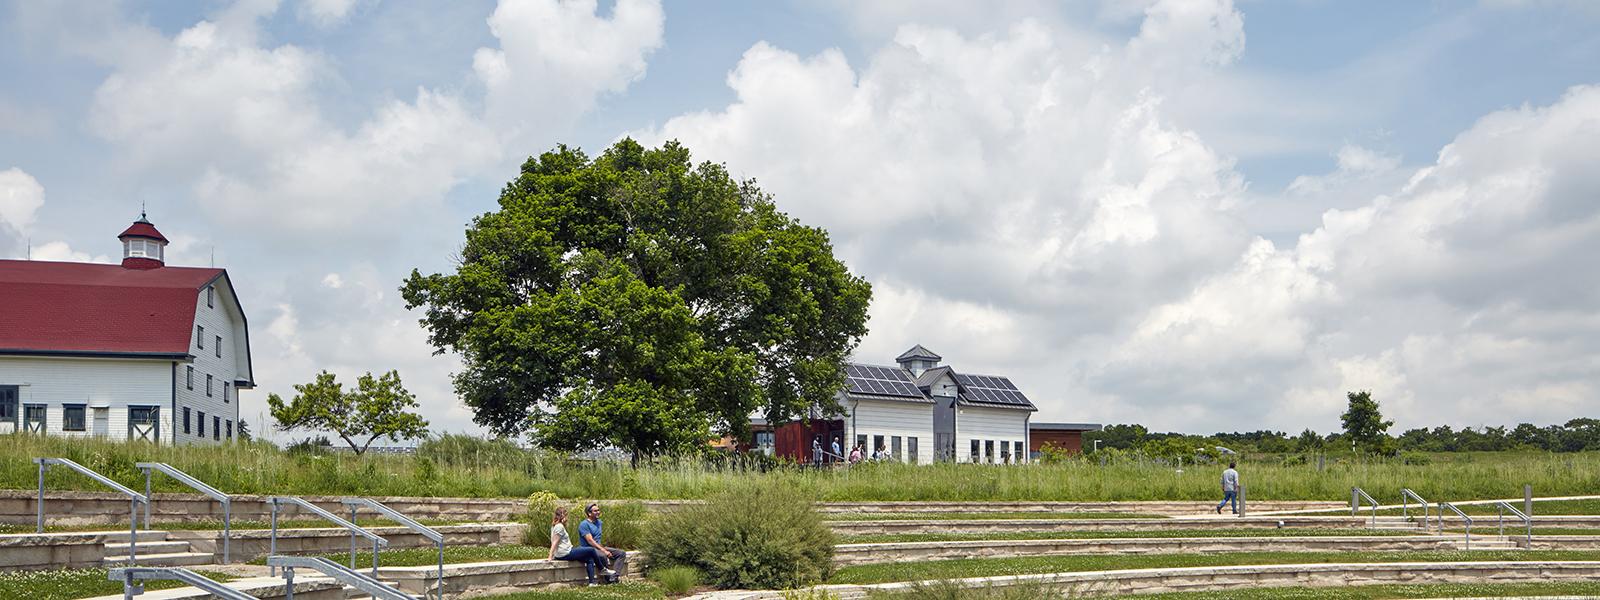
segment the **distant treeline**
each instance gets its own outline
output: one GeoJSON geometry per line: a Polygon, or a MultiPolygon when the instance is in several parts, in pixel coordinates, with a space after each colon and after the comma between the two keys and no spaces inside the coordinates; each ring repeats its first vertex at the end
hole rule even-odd
{"type": "MultiPolygon", "coordinates": [[[[1397,450],[1412,452],[1455,452],[1521,450],[1539,450],[1553,452],[1574,452],[1600,450],[1600,419],[1577,418],[1560,425],[1538,426],[1525,422],[1513,428],[1493,427],[1453,429],[1449,426],[1411,429],[1391,438],[1397,450]]],[[[1083,449],[1090,452],[1095,448],[1094,440],[1100,440],[1099,448],[1143,452],[1154,455],[1187,454],[1192,448],[1222,446],[1237,452],[1284,453],[1306,453],[1351,450],[1345,433],[1320,434],[1310,429],[1292,436],[1284,432],[1265,430],[1249,432],[1219,433],[1208,436],[1174,433],[1153,433],[1138,424],[1107,425],[1103,431],[1084,433],[1083,449]]]]}

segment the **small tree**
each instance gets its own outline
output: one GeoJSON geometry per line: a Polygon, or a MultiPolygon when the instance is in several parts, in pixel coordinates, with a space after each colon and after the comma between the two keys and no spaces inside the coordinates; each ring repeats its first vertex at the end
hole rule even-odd
{"type": "Polygon", "coordinates": [[[377,438],[386,437],[393,441],[422,438],[426,435],[428,423],[419,415],[408,411],[419,406],[413,395],[403,388],[398,372],[392,370],[375,379],[370,372],[360,376],[356,390],[345,391],[332,373],[323,370],[312,383],[294,385],[298,394],[287,404],[276,394],[269,394],[268,401],[270,412],[280,431],[307,429],[331,431],[339,436],[358,454],[362,454],[377,438]],[[368,439],[358,444],[356,439],[364,436],[368,439]]]}
{"type": "Polygon", "coordinates": [[[1385,432],[1394,422],[1382,420],[1378,402],[1371,397],[1370,391],[1364,390],[1358,392],[1347,392],[1348,408],[1341,418],[1345,433],[1355,449],[1371,453],[1388,454],[1393,452],[1393,443],[1385,432]]]}
{"type": "Polygon", "coordinates": [[[238,439],[245,442],[250,442],[253,438],[247,421],[241,418],[238,423],[238,439]]]}

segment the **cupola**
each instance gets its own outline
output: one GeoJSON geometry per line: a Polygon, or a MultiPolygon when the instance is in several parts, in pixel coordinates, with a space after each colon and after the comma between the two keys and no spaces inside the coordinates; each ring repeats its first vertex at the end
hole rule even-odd
{"type": "Polygon", "coordinates": [[[903,368],[913,373],[913,376],[919,376],[925,371],[937,367],[942,359],[941,356],[918,344],[896,358],[896,362],[903,368]]]}
{"type": "Polygon", "coordinates": [[[154,269],[164,266],[164,249],[168,241],[147,219],[142,211],[140,218],[118,236],[124,247],[122,266],[129,269],[154,269]]]}

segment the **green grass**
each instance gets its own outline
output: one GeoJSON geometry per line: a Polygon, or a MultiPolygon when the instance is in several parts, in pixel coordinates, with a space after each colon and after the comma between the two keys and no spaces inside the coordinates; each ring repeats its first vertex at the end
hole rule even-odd
{"type": "MultiPolygon", "coordinates": [[[[496,443],[453,436],[425,446],[417,455],[292,454],[264,443],[193,447],[32,436],[0,436],[0,489],[33,489],[38,475],[32,457],[53,456],[71,458],[126,485],[143,488],[143,475],[133,465],[140,461],[164,461],[228,493],[327,495],[482,497],[525,497],[536,491],[549,491],[568,499],[700,499],[743,482],[797,489],[818,500],[847,501],[908,500],[1217,501],[1217,473],[1214,467],[1189,467],[1179,474],[1169,467],[1137,461],[1101,465],[1084,459],[1059,464],[1019,466],[955,464],[920,465],[876,464],[849,469],[823,470],[783,467],[763,471],[719,465],[698,459],[661,460],[637,469],[621,464],[594,465],[496,443]]],[[[1285,466],[1269,458],[1239,465],[1252,500],[1346,500],[1353,485],[1369,490],[1418,489],[1431,497],[1463,500],[1519,496],[1524,482],[1543,496],[1583,494],[1600,488],[1600,453],[1554,454],[1531,452],[1437,454],[1429,465],[1407,465],[1395,460],[1340,460],[1319,471],[1312,465],[1285,466]]],[[[48,490],[99,490],[91,480],[57,467],[47,474],[48,490]]],[[[154,478],[156,492],[189,492],[171,477],[154,478]]]]}
{"type": "MultiPolygon", "coordinates": [[[[445,563],[464,563],[521,560],[541,560],[547,558],[549,551],[548,547],[535,547],[515,545],[489,546],[447,546],[445,550],[445,563]]],[[[407,548],[381,551],[379,560],[380,566],[418,566],[435,565],[438,561],[438,548],[407,548]]],[[[340,564],[347,564],[350,556],[348,551],[318,555],[340,564]]],[[[356,553],[356,566],[370,566],[372,562],[371,551],[356,553]]],[[[266,565],[265,557],[252,560],[251,564],[266,565]]]]}
{"type": "Polygon", "coordinates": [[[1039,556],[993,559],[963,559],[849,566],[837,570],[828,583],[859,584],[1029,574],[1151,568],[1316,563],[1363,563],[1469,561],[1532,561],[1543,560],[1562,561],[1595,560],[1598,554],[1593,551],[1515,551],[1360,552],[1259,552],[1157,555],[1091,555],[1039,556]]]}
{"type": "MultiPolygon", "coordinates": [[[[68,570],[0,572],[0,598],[38,600],[70,600],[122,593],[123,588],[122,582],[108,580],[108,570],[101,568],[68,570]]],[[[145,588],[149,590],[166,589],[185,586],[182,582],[163,580],[145,582],[145,588]]],[[[217,573],[201,571],[200,574],[221,582],[232,581],[233,577],[217,573]]]]}
{"type": "Polygon", "coordinates": [[[1484,583],[1462,584],[1378,585],[1365,586],[1262,588],[1209,592],[1190,592],[1129,596],[1124,597],[1146,600],[1370,600],[1437,598],[1566,596],[1600,596],[1600,582],[1584,581],[1516,584],[1494,584],[1484,583]]]}
{"type": "MultiPolygon", "coordinates": [[[[219,531],[223,529],[223,522],[204,520],[200,521],[174,521],[170,522],[156,521],[147,528],[159,531],[219,531]]],[[[46,533],[93,532],[127,532],[126,524],[119,526],[115,524],[92,524],[88,525],[46,525],[46,533]]],[[[279,529],[302,528],[334,528],[339,526],[322,519],[280,519],[278,525],[279,529]]],[[[231,522],[231,531],[258,530],[268,530],[272,527],[270,521],[236,520],[231,522]]],[[[364,527],[400,527],[398,523],[384,519],[364,518],[354,522],[364,527]]],[[[0,533],[32,533],[37,528],[33,525],[0,524],[0,533]]],[[[434,526],[463,524],[460,520],[418,519],[420,524],[434,526]]],[[[145,529],[141,521],[141,530],[145,529]]]]}
{"type": "Polygon", "coordinates": [[[1170,517],[1164,515],[1132,513],[1098,512],[1044,512],[1036,511],[1032,512],[922,513],[870,513],[826,514],[822,517],[828,521],[852,521],[915,520],[1005,520],[1012,519],[1035,520],[1085,520],[1108,519],[1165,519],[1170,517]]]}
{"type": "MultiPolygon", "coordinates": [[[[1585,500],[1534,500],[1534,516],[1573,515],[1600,515],[1600,499],[1587,499],[1585,500]]],[[[1498,514],[1497,505],[1456,505],[1463,512],[1471,516],[1484,515],[1493,516],[1498,514]]],[[[1379,516],[1399,516],[1404,511],[1399,508],[1378,510],[1379,516]]],[[[1421,511],[1414,503],[1405,513],[1412,516],[1420,515],[1421,511]]],[[[1519,511],[1524,507],[1523,500],[1507,503],[1519,511]]],[[[1357,513],[1362,516],[1369,515],[1372,511],[1361,511],[1357,513]]],[[[1435,507],[1429,506],[1430,517],[1434,512],[1435,507]]],[[[1386,499],[1378,498],[1379,502],[1388,503],[1386,499]]],[[[1449,515],[1454,516],[1453,512],[1445,511],[1449,515]]],[[[1507,512],[1507,518],[1512,516],[1507,512]]]]}
{"type": "Polygon", "coordinates": [[[1571,581],[1567,582],[1503,584],[1411,584],[1311,587],[1250,588],[1218,591],[1105,596],[1092,595],[1092,589],[1079,589],[1038,584],[1002,587],[965,589],[946,584],[935,584],[907,592],[870,592],[868,598],[876,600],[1019,600],[1049,597],[1068,597],[1121,598],[1145,600],[1376,600],[1434,598],[1565,596],[1580,595],[1600,595],[1600,582],[1571,581]]]}
{"type": "Polygon", "coordinates": [[[619,584],[590,587],[534,591],[484,597],[483,600],[656,600],[666,597],[660,588],[652,582],[640,582],[628,581],[619,584]]]}
{"type": "MultiPolygon", "coordinates": [[[[1416,535],[1412,532],[1393,530],[1370,530],[1307,528],[1275,529],[1132,531],[1033,532],[1005,533],[963,534],[930,533],[926,534],[897,534],[838,536],[840,544],[942,541],[1023,540],[1058,539],[1111,539],[1126,538],[1149,539],[1176,538],[1267,537],[1313,537],[1362,536],[1383,537],[1416,535]]],[[[1600,533],[1600,530],[1588,530],[1592,533],[1600,533]]]]}

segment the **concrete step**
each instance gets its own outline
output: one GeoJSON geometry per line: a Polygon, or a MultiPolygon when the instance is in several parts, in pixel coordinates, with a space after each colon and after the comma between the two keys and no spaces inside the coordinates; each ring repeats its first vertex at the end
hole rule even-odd
{"type": "MultiPolygon", "coordinates": [[[[137,565],[148,566],[163,566],[167,567],[204,565],[214,563],[214,555],[209,553],[185,552],[172,552],[168,553],[137,554],[136,559],[137,565]]],[[[127,565],[128,561],[126,556],[115,558],[108,556],[103,562],[107,567],[127,565]]]]}
{"type": "MultiPolygon", "coordinates": [[[[135,550],[140,554],[152,554],[165,553],[188,552],[192,551],[190,543],[181,541],[146,541],[140,540],[135,550]]],[[[107,543],[105,552],[107,557],[111,557],[128,554],[130,543],[107,543]]]]}
{"type": "MultiPolygon", "coordinates": [[[[139,531],[137,540],[142,544],[146,542],[152,542],[165,541],[169,539],[169,534],[165,531],[155,530],[139,531]]],[[[129,532],[126,529],[119,531],[93,532],[103,536],[107,544],[116,543],[127,543],[130,538],[129,532]]]]}

